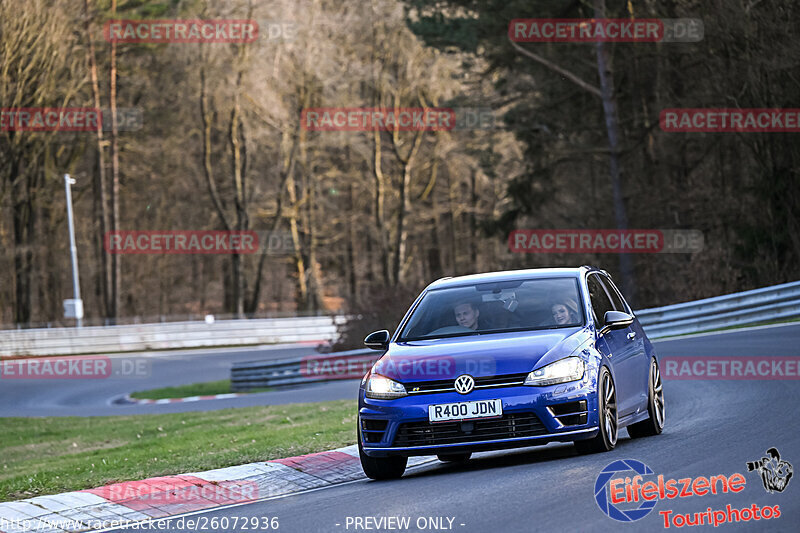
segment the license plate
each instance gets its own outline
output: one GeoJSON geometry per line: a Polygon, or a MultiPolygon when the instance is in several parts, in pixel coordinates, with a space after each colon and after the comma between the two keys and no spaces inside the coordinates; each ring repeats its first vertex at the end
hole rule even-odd
{"type": "Polygon", "coordinates": [[[439,422],[457,420],[465,420],[483,418],[494,418],[502,416],[502,400],[498,399],[485,400],[462,402],[448,404],[430,405],[428,408],[430,422],[439,422]]]}

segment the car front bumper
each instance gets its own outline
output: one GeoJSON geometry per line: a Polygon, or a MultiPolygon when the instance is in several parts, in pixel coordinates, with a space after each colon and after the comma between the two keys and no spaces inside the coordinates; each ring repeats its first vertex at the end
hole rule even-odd
{"type": "Polygon", "coordinates": [[[596,385],[585,376],[583,380],[563,384],[541,387],[517,386],[480,389],[464,395],[453,392],[411,395],[393,400],[366,399],[362,388],[359,398],[359,432],[364,452],[371,457],[426,455],[472,452],[539,445],[554,441],[566,442],[590,438],[597,434],[598,424],[596,385]],[[441,404],[501,398],[503,406],[503,419],[478,419],[464,423],[456,422],[428,423],[428,406],[441,404]]]}

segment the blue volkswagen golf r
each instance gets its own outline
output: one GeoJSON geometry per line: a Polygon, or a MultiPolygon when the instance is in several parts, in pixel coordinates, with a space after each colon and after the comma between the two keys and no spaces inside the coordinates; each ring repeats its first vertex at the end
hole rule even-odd
{"type": "Polygon", "coordinates": [[[366,346],[386,352],[362,379],[359,394],[358,440],[362,466],[367,476],[374,479],[398,478],[404,473],[409,455],[435,455],[442,461],[467,461],[472,452],[542,444],[553,441],[573,442],[580,454],[614,449],[620,428],[626,427],[631,438],[660,434],[664,424],[665,406],[657,354],[628,305],[606,272],[592,267],[575,268],[508,271],[441,279],[428,286],[412,304],[393,336],[386,330],[374,332],[365,339],[366,346]]]}

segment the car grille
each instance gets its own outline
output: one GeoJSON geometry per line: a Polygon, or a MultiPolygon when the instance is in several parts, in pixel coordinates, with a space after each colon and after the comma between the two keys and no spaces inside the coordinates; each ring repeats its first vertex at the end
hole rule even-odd
{"type": "Polygon", "coordinates": [[[393,447],[403,447],[451,444],[543,435],[547,433],[547,429],[534,413],[508,413],[501,418],[493,419],[436,423],[423,422],[405,423],[400,425],[394,440],[393,447]]]}
{"type": "MultiPolygon", "coordinates": [[[[444,380],[405,383],[408,395],[450,392],[455,391],[454,383],[456,379],[453,378],[444,380]]],[[[521,374],[512,374],[475,378],[475,389],[523,385],[528,373],[521,374]]]]}

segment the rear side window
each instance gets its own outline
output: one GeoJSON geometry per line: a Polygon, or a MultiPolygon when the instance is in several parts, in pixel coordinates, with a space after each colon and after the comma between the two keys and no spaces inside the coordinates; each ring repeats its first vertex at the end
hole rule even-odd
{"type": "Polygon", "coordinates": [[[604,323],[605,313],[614,309],[610,300],[601,282],[596,274],[592,274],[587,277],[587,284],[589,292],[591,304],[595,318],[595,323],[601,327],[604,323]]]}
{"type": "Polygon", "coordinates": [[[610,296],[615,310],[627,313],[630,313],[630,310],[623,300],[620,293],[610,278],[602,275],[602,280],[607,289],[607,291],[610,296]]]}

